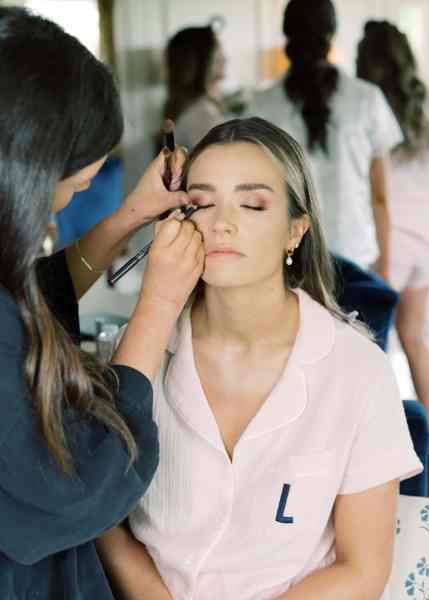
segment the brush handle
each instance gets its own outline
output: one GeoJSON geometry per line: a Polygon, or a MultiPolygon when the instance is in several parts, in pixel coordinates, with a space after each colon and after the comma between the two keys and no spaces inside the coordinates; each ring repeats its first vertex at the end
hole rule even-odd
{"type": "MultiPolygon", "coordinates": [[[[149,251],[152,244],[152,241],[147,244],[134,256],[128,261],[117,271],[108,279],[108,284],[113,285],[127,273],[147,255],[149,251]]],[[[188,206],[182,207],[182,211],[185,215],[185,219],[187,219],[199,208],[195,206],[192,205],[188,206]]],[[[167,217],[170,211],[166,211],[167,217]]]]}
{"type": "Polygon", "coordinates": [[[129,260],[117,271],[109,278],[108,283],[111,285],[113,285],[118,281],[127,273],[147,255],[149,251],[152,244],[152,241],[147,244],[134,256],[129,260]]]}

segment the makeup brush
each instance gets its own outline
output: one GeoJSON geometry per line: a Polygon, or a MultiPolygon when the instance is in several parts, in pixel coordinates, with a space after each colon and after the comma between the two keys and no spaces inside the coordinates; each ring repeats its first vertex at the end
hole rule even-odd
{"type": "MultiPolygon", "coordinates": [[[[175,146],[174,129],[175,127],[174,122],[170,119],[165,119],[163,126],[163,141],[164,151],[167,150],[172,154],[175,150],[175,146]]],[[[163,179],[165,187],[169,190],[171,185],[172,175],[170,160],[170,155],[167,155],[166,160],[166,167],[163,179]]]]}
{"type": "MultiPolygon", "coordinates": [[[[153,241],[151,241],[142,248],[128,261],[117,271],[109,278],[108,283],[111,285],[113,285],[118,281],[136,265],[147,255],[149,251],[153,241]]],[[[185,219],[188,219],[199,207],[192,205],[187,206],[181,207],[181,211],[185,214],[185,219]]]]}
{"type": "MultiPolygon", "coordinates": [[[[139,250],[135,256],[133,257],[108,279],[109,285],[113,285],[127,273],[147,255],[150,249],[152,242],[150,242],[139,250]]],[[[164,151],[168,150],[169,153],[173,153],[175,149],[174,128],[174,122],[170,119],[165,119],[163,126],[163,137],[164,151]]],[[[167,154],[165,162],[165,171],[163,177],[164,186],[169,190],[170,188],[172,178],[172,174],[170,162],[170,154],[167,154]]],[[[185,219],[189,218],[195,211],[197,207],[191,205],[180,208],[185,215],[185,219]]],[[[170,209],[162,213],[159,217],[160,220],[167,218],[170,213],[170,209]]]]}

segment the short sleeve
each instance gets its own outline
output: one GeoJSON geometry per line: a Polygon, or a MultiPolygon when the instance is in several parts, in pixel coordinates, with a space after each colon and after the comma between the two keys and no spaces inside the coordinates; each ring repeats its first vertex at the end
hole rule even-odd
{"type": "Polygon", "coordinates": [[[364,413],[355,438],[352,445],[350,455],[339,494],[347,494],[359,492],[384,484],[395,479],[403,480],[414,476],[422,471],[423,467],[414,450],[397,384],[394,373],[387,358],[383,356],[378,377],[370,382],[367,392],[368,396],[365,405],[364,413]]]}
{"type": "MultiPolygon", "coordinates": [[[[39,432],[25,380],[22,374],[22,354],[3,341],[3,332],[0,338],[0,366],[2,370],[0,381],[0,396],[2,403],[0,427],[0,553],[21,564],[33,564],[52,554],[83,544],[96,537],[125,518],[145,492],[151,481],[159,460],[158,428],[152,418],[152,384],[143,374],[129,367],[114,365],[119,384],[115,397],[116,406],[129,426],[138,447],[137,460],[129,468],[129,455],[124,441],[116,432],[95,419],[80,415],[69,409],[64,413],[64,426],[68,446],[71,452],[75,469],[71,476],[62,472],[39,432]]],[[[19,331],[19,323],[14,313],[9,320],[5,309],[2,315],[9,324],[8,334],[11,338],[15,328],[19,331]]]]}
{"type": "Polygon", "coordinates": [[[403,141],[403,135],[399,125],[390,107],[381,90],[375,86],[370,86],[372,87],[368,109],[368,113],[370,121],[369,126],[369,132],[373,158],[389,152],[396,146],[403,141]]]}

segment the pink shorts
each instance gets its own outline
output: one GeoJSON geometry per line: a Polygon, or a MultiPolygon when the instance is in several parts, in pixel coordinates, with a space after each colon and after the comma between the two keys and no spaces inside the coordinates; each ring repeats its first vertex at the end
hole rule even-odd
{"type": "Polygon", "coordinates": [[[391,235],[391,260],[389,276],[391,285],[400,292],[407,288],[415,289],[429,287],[429,241],[421,237],[412,234],[405,230],[393,228],[391,235]]]}

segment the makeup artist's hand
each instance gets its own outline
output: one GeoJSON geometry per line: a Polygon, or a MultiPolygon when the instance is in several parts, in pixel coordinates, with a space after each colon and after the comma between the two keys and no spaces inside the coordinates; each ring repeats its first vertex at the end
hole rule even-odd
{"type": "Polygon", "coordinates": [[[205,255],[201,234],[191,220],[183,220],[183,216],[179,209],[155,227],[155,237],[148,255],[148,260],[145,270],[141,296],[145,301],[172,307],[180,312],[203,272],[205,255]]]}
{"type": "Polygon", "coordinates": [[[185,192],[179,191],[182,173],[187,157],[186,151],[179,146],[172,154],[166,149],[162,150],[156,158],[152,161],[132,192],[126,198],[121,208],[134,217],[137,228],[151,222],[164,212],[190,203],[188,196],[185,192]],[[172,174],[170,192],[164,187],[163,178],[167,162],[168,156],[172,174]]]}

